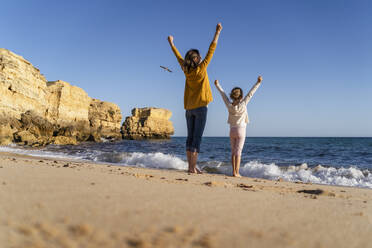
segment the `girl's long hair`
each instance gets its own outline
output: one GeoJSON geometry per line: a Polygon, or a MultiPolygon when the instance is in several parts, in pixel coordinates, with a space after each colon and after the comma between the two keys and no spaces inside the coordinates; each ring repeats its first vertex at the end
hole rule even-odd
{"type": "Polygon", "coordinates": [[[195,69],[199,64],[200,63],[196,63],[194,60],[195,57],[199,58],[198,61],[202,60],[200,55],[199,50],[195,49],[191,49],[186,53],[183,65],[183,70],[188,73],[189,73],[191,69],[195,69]]]}
{"type": "Polygon", "coordinates": [[[239,87],[235,87],[231,90],[230,97],[232,100],[241,100],[243,97],[243,90],[239,87]],[[238,97],[235,93],[234,95],[234,91],[236,91],[237,90],[241,91],[240,92],[239,96],[238,97]]]}

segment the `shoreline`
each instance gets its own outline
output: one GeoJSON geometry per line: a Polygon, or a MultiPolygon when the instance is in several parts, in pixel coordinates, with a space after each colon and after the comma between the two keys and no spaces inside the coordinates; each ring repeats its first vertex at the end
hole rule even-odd
{"type": "MultiPolygon", "coordinates": [[[[92,161],[84,159],[75,158],[66,156],[67,157],[53,157],[53,155],[40,156],[38,155],[25,154],[13,152],[4,151],[0,151],[0,156],[2,155],[17,156],[26,158],[30,158],[43,160],[64,161],[79,163],[96,165],[111,166],[125,168],[140,169],[149,170],[170,171],[174,171],[188,174],[186,170],[182,170],[174,168],[162,168],[140,167],[132,165],[126,165],[122,163],[115,163],[96,161],[92,161]]],[[[256,177],[242,176],[242,179],[246,178],[258,180],[263,180],[273,182],[285,182],[299,184],[317,185],[322,186],[340,187],[362,189],[368,189],[372,190],[372,188],[367,187],[363,187],[343,185],[326,184],[310,182],[294,181],[289,181],[281,178],[277,180],[256,177]]],[[[209,172],[203,172],[203,174],[228,177],[234,178],[229,174],[209,172]]],[[[332,168],[329,166],[322,166],[326,168],[332,168]]],[[[15,147],[21,150],[24,148],[15,147]]],[[[35,150],[39,150],[36,147],[35,150]]]]}
{"type": "MultiPolygon", "coordinates": [[[[370,174],[372,173],[371,169],[356,166],[344,167],[340,167],[320,164],[316,165],[309,165],[305,162],[294,165],[290,163],[287,165],[278,165],[274,163],[263,163],[259,161],[253,160],[242,164],[240,168],[241,176],[249,178],[258,178],[273,181],[282,180],[296,183],[300,182],[318,185],[323,185],[372,189],[370,174]]],[[[130,158],[126,163],[125,160],[119,162],[95,161],[95,157],[89,159],[82,156],[70,155],[56,151],[43,151],[38,148],[27,148],[16,146],[0,146],[0,153],[9,153],[43,159],[59,159],[85,163],[89,163],[127,167],[183,171],[187,166],[187,162],[175,155],[159,152],[144,153],[140,151],[134,152],[140,154],[140,158],[136,157],[132,162],[130,158]],[[166,157],[154,157],[152,156],[159,154],[166,157]],[[141,166],[135,166],[138,162],[141,166]]],[[[207,164],[205,167],[201,165],[202,170],[204,168],[206,173],[210,174],[230,176],[231,165],[218,167],[211,167],[207,164]]],[[[199,163],[206,163],[204,161],[199,163]]]]}
{"type": "Polygon", "coordinates": [[[94,163],[64,159],[39,157],[0,152],[0,241],[1,247],[114,247],[298,247],[367,247],[371,241],[372,223],[372,189],[362,188],[276,181],[250,177],[236,178],[220,174],[208,174],[196,175],[177,170],[141,168],[101,163],[94,163]]]}

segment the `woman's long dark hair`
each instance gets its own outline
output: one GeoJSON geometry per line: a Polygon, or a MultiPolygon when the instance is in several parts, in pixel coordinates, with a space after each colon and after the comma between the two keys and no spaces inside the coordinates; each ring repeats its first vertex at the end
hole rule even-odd
{"type": "Polygon", "coordinates": [[[191,69],[195,69],[199,64],[194,61],[195,56],[196,57],[200,58],[197,60],[200,61],[201,57],[199,51],[200,50],[195,49],[191,49],[186,53],[183,65],[183,70],[188,73],[191,69]]]}

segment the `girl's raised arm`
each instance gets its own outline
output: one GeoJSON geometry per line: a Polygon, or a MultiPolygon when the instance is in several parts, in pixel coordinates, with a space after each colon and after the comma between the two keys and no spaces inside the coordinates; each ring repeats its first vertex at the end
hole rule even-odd
{"type": "Polygon", "coordinates": [[[248,103],[260,85],[262,81],[262,77],[260,76],[259,76],[256,83],[247,94],[244,98],[243,101],[246,103],[244,104],[248,104],[248,103]]]}
{"type": "Polygon", "coordinates": [[[224,102],[227,107],[231,106],[231,103],[228,98],[224,91],[220,85],[218,80],[214,80],[216,81],[214,83],[216,87],[220,93],[224,102]]]}
{"type": "Polygon", "coordinates": [[[218,23],[216,27],[216,31],[213,39],[211,44],[210,45],[208,52],[206,56],[202,62],[200,66],[203,67],[207,67],[211,60],[213,56],[214,52],[216,48],[220,33],[222,29],[222,27],[221,23],[218,23]]]}
{"type": "Polygon", "coordinates": [[[178,61],[181,66],[182,67],[183,67],[184,61],[183,57],[181,55],[175,46],[173,40],[174,40],[173,36],[168,36],[168,41],[178,61]]]}

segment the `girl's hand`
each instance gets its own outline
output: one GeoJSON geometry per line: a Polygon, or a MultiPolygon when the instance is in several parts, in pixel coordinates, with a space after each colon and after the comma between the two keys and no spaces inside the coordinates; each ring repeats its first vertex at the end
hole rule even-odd
{"type": "Polygon", "coordinates": [[[173,44],[174,37],[170,35],[171,36],[167,36],[169,37],[167,38],[169,43],[173,44]]]}
{"type": "Polygon", "coordinates": [[[214,83],[216,87],[217,86],[219,85],[219,81],[217,80],[216,79],[214,83]]]}
{"type": "Polygon", "coordinates": [[[260,76],[257,78],[257,82],[260,83],[262,82],[262,76],[260,76]]]}
{"type": "Polygon", "coordinates": [[[221,32],[222,28],[222,27],[221,23],[218,23],[216,27],[216,32],[219,32],[217,33],[221,32]]]}

